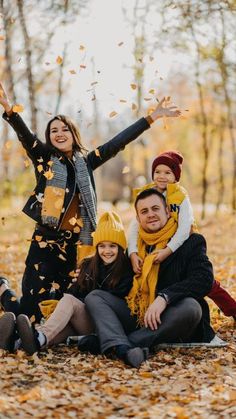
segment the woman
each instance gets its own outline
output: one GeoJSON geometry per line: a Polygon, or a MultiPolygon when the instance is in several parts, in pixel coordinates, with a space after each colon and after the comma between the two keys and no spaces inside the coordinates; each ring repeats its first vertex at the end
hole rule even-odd
{"type": "Polygon", "coordinates": [[[91,152],[87,152],[81,142],[79,131],[71,119],[63,115],[57,115],[48,123],[45,134],[46,144],[42,142],[27,127],[19,114],[15,113],[4,89],[0,83],[0,103],[5,110],[3,117],[14,129],[34,166],[36,178],[36,186],[34,192],[29,198],[23,210],[31,218],[37,222],[26,261],[26,266],[22,281],[22,296],[20,302],[16,298],[6,282],[0,283],[0,293],[1,303],[5,311],[11,311],[16,314],[25,313],[34,320],[39,321],[42,316],[38,303],[52,298],[59,300],[70,284],[75,274],[76,265],[77,245],[80,244],[80,259],[91,251],[92,238],[91,233],[96,229],[96,194],[93,171],[115,155],[143,132],[150,127],[151,123],[164,116],[169,117],[179,116],[181,112],[174,106],[163,107],[165,98],[160,102],[155,110],[147,118],[142,118],[120,133],[111,140],[91,152]]]}

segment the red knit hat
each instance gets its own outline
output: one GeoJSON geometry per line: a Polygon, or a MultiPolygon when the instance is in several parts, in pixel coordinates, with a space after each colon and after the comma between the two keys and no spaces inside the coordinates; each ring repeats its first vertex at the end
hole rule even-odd
{"type": "Polygon", "coordinates": [[[152,164],[152,177],[153,179],[154,172],[157,166],[163,164],[169,167],[173,172],[175,176],[176,181],[179,181],[182,167],[181,166],[183,161],[183,157],[179,152],[171,150],[168,151],[160,154],[154,159],[154,160],[152,164]]]}

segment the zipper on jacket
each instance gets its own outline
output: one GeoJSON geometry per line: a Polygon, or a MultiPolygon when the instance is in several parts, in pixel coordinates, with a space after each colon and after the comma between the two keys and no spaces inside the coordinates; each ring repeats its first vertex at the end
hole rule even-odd
{"type": "Polygon", "coordinates": [[[75,176],[74,188],[73,191],[72,196],[70,202],[69,202],[66,210],[65,211],[63,216],[62,217],[60,224],[57,229],[58,230],[60,230],[62,224],[66,214],[71,203],[75,194],[76,186],[76,172],[73,164],[68,158],[69,163],[72,165],[75,176]]]}

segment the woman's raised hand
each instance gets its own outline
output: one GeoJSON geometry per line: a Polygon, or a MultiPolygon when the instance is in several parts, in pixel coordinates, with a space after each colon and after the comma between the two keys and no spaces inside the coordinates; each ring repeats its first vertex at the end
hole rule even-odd
{"type": "Polygon", "coordinates": [[[12,107],[10,102],[7,96],[7,94],[1,82],[0,85],[0,103],[3,107],[7,113],[11,111],[12,107]]]}
{"type": "Polygon", "coordinates": [[[150,115],[153,121],[165,117],[177,117],[181,115],[181,112],[179,108],[178,110],[178,107],[172,103],[170,103],[170,98],[165,98],[164,96],[158,104],[156,108],[150,115]]]}

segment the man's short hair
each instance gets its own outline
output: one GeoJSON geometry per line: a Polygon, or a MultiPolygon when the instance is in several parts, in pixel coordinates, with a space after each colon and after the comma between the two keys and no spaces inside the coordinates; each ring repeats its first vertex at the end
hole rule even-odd
{"type": "Polygon", "coordinates": [[[163,194],[159,192],[155,189],[154,188],[150,188],[142,191],[138,194],[135,200],[135,201],[134,205],[137,212],[137,204],[139,200],[142,200],[152,195],[154,195],[158,196],[162,201],[165,208],[167,206],[165,198],[163,194]]]}

